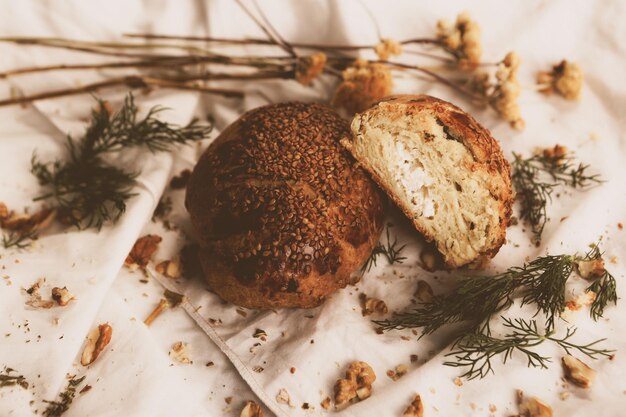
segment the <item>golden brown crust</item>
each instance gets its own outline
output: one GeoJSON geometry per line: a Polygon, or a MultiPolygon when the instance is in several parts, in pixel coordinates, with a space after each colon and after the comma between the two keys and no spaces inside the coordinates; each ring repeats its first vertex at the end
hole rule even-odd
{"type": "Polygon", "coordinates": [[[221,297],[238,305],[253,308],[300,307],[308,308],[318,305],[332,292],[347,285],[351,275],[368,257],[379,236],[383,221],[382,197],[374,184],[346,151],[339,144],[339,139],[349,133],[349,125],[328,107],[314,104],[284,103],[264,107],[248,112],[224,131],[202,156],[190,178],[187,191],[186,204],[201,246],[200,256],[209,285],[221,297]]]}
{"type": "MultiPolygon", "coordinates": [[[[494,256],[505,242],[506,230],[512,213],[513,195],[512,191],[510,165],[504,156],[498,143],[491,135],[490,131],[478,123],[473,117],[449,102],[427,95],[398,95],[387,97],[368,110],[355,116],[367,118],[375,111],[382,111],[376,108],[384,102],[386,116],[391,119],[403,117],[408,114],[429,111],[435,116],[438,124],[442,125],[446,134],[466,147],[473,157],[474,164],[468,168],[474,170],[484,170],[490,173],[493,179],[492,183],[488,184],[491,195],[501,203],[499,217],[500,219],[498,237],[491,246],[485,249],[478,258],[469,263],[457,263],[447,260],[447,265],[454,268],[466,265],[475,268],[479,268],[485,265],[488,260],[494,256]]],[[[388,196],[404,213],[413,223],[416,228],[429,241],[435,240],[435,236],[431,235],[413,216],[411,211],[392,190],[387,187],[382,179],[371,169],[370,165],[364,163],[363,166],[388,196]]],[[[344,147],[351,151],[353,135],[344,137],[341,142],[344,147]]]]}

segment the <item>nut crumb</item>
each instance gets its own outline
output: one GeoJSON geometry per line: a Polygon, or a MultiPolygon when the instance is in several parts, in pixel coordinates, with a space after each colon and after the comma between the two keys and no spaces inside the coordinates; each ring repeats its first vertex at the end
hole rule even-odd
{"type": "Polygon", "coordinates": [[[537,397],[524,398],[523,391],[519,390],[517,392],[517,396],[520,414],[520,417],[552,417],[553,413],[552,408],[537,397]]]}
{"type": "Polygon", "coordinates": [[[25,290],[26,293],[29,297],[25,304],[33,308],[38,309],[49,309],[54,306],[54,302],[51,300],[44,300],[41,295],[40,292],[41,287],[45,284],[45,278],[40,278],[33,284],[29,288],[25,290]]]}
{"type": "Polygon", "coordinates": [[[604,260],[600,257],[598,258],[586,261],[578,261],[577,264],[578,271],[581,277],[585,279],[590,280],[601,277],[605,272],[604,260]]]}
{"type": "Polygon", "coordinates": [[[286,389],[282,388],[281,388],[276,396],[276,401],[280,404],[285,404],[293,408],[294,407],[291,402],[290,396],[286,389]]]}
{"type": "Polygon", "coordinates": [[[246,401],[244,407],[240,413],[240,417],[264,417],[263,411],[259,405],[253,401],[246,401]]]}
{"type": "Polygon", "coordinates": [[[180,278],[182,273],[180,257],[176,256],[171,260],[167,260],[163,261],[156,265],[155,269],[158,273],[163,275],[167,277],[167,278],[176,279],[180,278]]]}
{"type": "Polygon", "coordinates": [[[423,417],[424,413],[424,408],[421,397],[418,393],[409,406],[405,410],[401,417],[423,417]]]}
{"type": "Polygon", "coordinates": [[[320,404],[320,405],[324,410],[328,410],[330,407],[331,400],[330,397],[327,396],[320,404]]]}
{"type": "Polygon", "coordinates": [[[359,297],[361,302],[362,310],[362,315],[367,316],[373,314],[387,314],[388,310],[386,303],[382,300],[375,298],[371,297],[367,297],[366,293],[361,293],[359,297]]]}
{"type": "Polygon", "coordinates": [[[463,386],[463,382],[461,378],[460,377],[456,377],[453,381],[455,385],[459,386],[459,387],[463,386]]]}
{"type": "Polygon", "coordinates": [[[590,388],[596,377],[596,371],[580,360],[570,355],[565,355],[562,359],[562,363],[566,379],[578,386],[584,388],[590,388]]]}
{"type": "Polygon", "coordinates": [[[559,398],[564,401],[568,398],[569,398],[570,394],[569,392],[565,391],[559,393],[559,398]]]}
{"type": "Polygon", "coordinates": [[[408,371],[408,366],[403,364],[396,366],[395,370],[388,370],[386,374],[390,378],[394,381],[396,381],[406,374],[408,371]]]}
{"type": "Polygon", "coordinates": [[[51,292],[53,300],[60,306],[66,306],[71,300],[75,299],[74,295],[70,293],[66,286],[62,287],[64,288],[54,287],[51,292]]]}
{"type": "Polygon", "coordinates": [[[434,294],[431,286],[427,282],[423,280],[419,280],[417,285],[417,289],[414,294],[420,301],[424,303],[428,303],[432,301],[434,294]]]}
{"type": "Polygon", "coordinates": [[[106,346],[110,343],[112,335],[112,327],[107,323],[99,325],[90,332],[87,337],[87,342],[83,351],[80,362],[83,366],[87,366],[93,363],[99,356],[106,346]]]}
{"type": "Polygon", "coordinates": [[[151,235],[149,234],[138,239],[133,246],[124,263],[129,269],[145,269],[145,268],[155,252],[157,251],[159,243],[163,240],[159,235],[151,235]]]}
{"type": "Polygon", "coordinates": [[[335,394],[335,408],[338,410],[345,408],[352,402],[366,399],[371,395],[372,385],[376,378],[374,371],[367,363],[360,361],[356,361],[351,363],[345,374],[345,378],[337,381],[334,388],[335,394]]]}
{"type": "Polygon", "coordinates": [[[190,357],[189,352],[189,344],[180,341],[173,343],[172,348],[169,352],[169,356],[179,362],[185,364],[189,364],[193,363],[190,357]]]}

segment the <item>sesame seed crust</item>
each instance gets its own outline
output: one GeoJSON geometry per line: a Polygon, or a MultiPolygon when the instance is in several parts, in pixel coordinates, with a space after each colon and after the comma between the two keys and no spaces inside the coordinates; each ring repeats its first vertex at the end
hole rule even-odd
{"type": "Polygon", "coordinates": [[[323,104],[283,103],[262,107],[248,112],[225,130],[201,157],[191,176],[187,190],[186,205],[201,246],[200,256],[209,285],[221,297],[236,304],[252,308],[298,307],[309,308],[320,304],[330,293],[349,284],[351,274],[366,260],[379,237],[383,222],[382,197],[375,185],[338,141],[350,132],[349,124],[323,104]]]}

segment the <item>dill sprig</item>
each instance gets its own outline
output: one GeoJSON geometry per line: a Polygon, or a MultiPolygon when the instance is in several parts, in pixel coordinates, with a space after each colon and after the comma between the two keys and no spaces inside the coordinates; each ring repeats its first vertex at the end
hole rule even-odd
{"type": "Polygon", "coordinates": [[[582,189],[602,182],[599,175],[590,175],[586,172],[590,166],[575,162],[573,153],[565,153],[564,148],[557,146],[554,152],[546,152],[534,155],[525,159],[513,152],[514,159],[512,166],[512,182],[521,204],[520,218],[530,224],[536,240],[540,239],[547,220],[547,205],[551,202],[553,190],[559,186],[582,189]]]}
{"type": "Polygon", "coordinates": [[[433,333],[444,325],[463,321],[471,331],[487,326],[492,316],[512,305],[516,291],[522,293],[522,304],[536,304],[538,311],[547,315],[546,326],[551,330],[555,320],[565,309],[565,283],[571,274],[575,257],[567,255],[541,257],[521,267],[513,267],[502,273],[491,276],[472,276],[460,278],[460,285],[450,293],[433,297],[432,301],[421,305],[412,311],[397,314],[391,319],[376,322],[385,330],[409,328],[421,328],[424,335],[433,333]]]}
{"type": "Polygon", "coordinates": [[[18,385],[25,389],[28,389],[29,384],[23,375],[11,375],[16,372],[13,368],[5,367],[1,373],[0,371],[0,388],[5,387],[18,385]]]}
{"type": "Polygon", "coordinates": [[[2,244],[3,248],[8,249],[12,248],[23,249],[27,248],[31,245],[33,240],[36,240],[38,236],[36,230],[28,230],[21,232],[11,231],[5,235],[3,232],[2,239],[2,244]]]}
{"type": "Polygon", "coordinates": [[[58,417],[65,413],[70,407],[76,394],[77,386],[83,382],[86,376],[77,379],[73,376],[69,381],[64,391],[60,393],[60,401],[52,401],[44,400],[44,402],[48,404],[47,408],[43,411],[42,415],[48,417],[58,417]]]}
{"type": "Polygon", "coordinates": [[[41,163],[35,154],[32,159],[31,170],[41,184],[50,190],[35,198],[35,201],[50,200],[59,210],[61,219],[80,228],[96,227],[100,229],[105,222],[117,220],[125,212],[127,200],[136,194],[133,191],[139,172],[130,172],[114,165],[104,158],[105,155],[140,146],[144,146],[153,152],[171,150],[175,144],[182,144],[206,138],[211,130],[211,125],[201,125],[195,120],[183,127],[164,122],[155,117],[165,109],[157,106],[151,109],[142,120],[137,117],[138,110],[134,102],[133,96],[129,94],[120,110],[114,113],[109,110],[107,103],[98,99],[98,107],[92,111],[91,122],[84,135],[76,140],[69,136],[67,140],[67,158],[49,163],[41,163]]]}
{"type": "MultiPolygon", "coordinates": [[[[578,262],[598,259],[602,256],[596,244],[585,256],[571,255],[549,255],[537,258],[521,267],[513,267],[502,273],[491,276],[473,276],[460,278],[458,286],[449,293],[435,296],[431,301],[421,304],[413,310],[397,314],[386,320],[373,321],[383,330],[421,328],[423,336],[431,334],[449,324],[459,324],[450,355],[456,357],[456,362],[446,362],[450,366],[470,367],[464,375],[470,378],[483,377],[491,370],[491,357],[504,353],[504,362],[516,351],[527,354],[529,366],[544,367],[548,360],[529,349],[546,340],[550,340],[558,344],[567,351],[577,350],[591,357],[595,354],[607,355],[608,350],[594,350],[598,341],[585,345],[576,344],[570,340],[576,330],[569,328],[566,337],[559,339],[554,335],[556,322],[566,308],[565,295],[567,282],[578,262]],[[521,298],[521,304],[535,305],[537,315],[542,314],[545,318],[545,328],[543,336],[539,333],[536,320],[510,319],[502,317],[505,327],[512,331],[501,339],[491,335],[490,322],[494,316],[512,306],[516,298],[521,298]]],[[[586,290],[596,292],[597,296],[590,309],[591,316],[595,319],[601,317],[608,303],[617,301],[615,280],[607,270],[586,290]]]]}
{"type": "MultiPolygon", "coordinates": [[[[602,275],[593,282],[586,290],[587,292],[591,291],[595,293],[596,297],[590,307],[590,315],[596,321],[603,316],[604,310],[611,301],[615,306],[617,303],[617,284],[615,279],[605,267],[602,275]]],[[[598,245],[591,245],[590,251],[580,260],[585,261],[590,261],[597,260],[602,258],[602,252],[600,252],[598,245]]]]}
{"type": "Polygon", "coordinates": [[[397,263],[402,263],[407,258],[400,255],[402,251],[406,246],[405,244],[398,246],[397,236],[395,236],[392,242],[389,231],[390,226],[388,224],[386,230],[386,241],[385,245],[380,242],[374,247],[372,252],[360,270],[369,272],[373,266],[376,266],[378,256],[384,255],[390,265],[397,263]]]}
{"type": "Polygon", "coordinates": [[[555,343],[565,350],[567,354],[576,351],[594,359],[598,356],[610,356],[613,351],[595,347],[606,339],[601,339],[590,343],[581,345],[570,340],[576,332],[576,328],[568,327],[565,336],[558,338],[553,331],[548,331],[544,334],[539,332],[536,320],[512,319],[502,317],[503,325],[509,331],[501,338],[495,337],[490,334],[469,332],[457,339],[446,357],[454,357],[454,361],[446,361],[444,365],[468,369],[460,376],[468,379],[483,378],[493,372],[492,359],[497,356],[503,355],[502,360],[504,364],[517,352],[526,356],[528,367],[547,368],[552,358],[537,353],[533,348],[547,341],[555,343]]]}

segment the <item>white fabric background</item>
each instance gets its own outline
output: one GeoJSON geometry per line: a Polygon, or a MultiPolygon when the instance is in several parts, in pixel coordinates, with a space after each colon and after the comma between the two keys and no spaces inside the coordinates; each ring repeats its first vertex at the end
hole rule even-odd
{"type": "MultiPolygon", "coordinates": [[[[66,373],[85,375],[93,390],[77,397],[67,416],[238,415],[245,399],[252,399],[266,404],[266,414],[311,416],[327,414],[318,406],[351,360],[366,360],[378,375],[372,398],[336,414],[355,416],[399,415],[416,393],[421,393],[428,415],[490,415],[489,404],[497,405],[496,416],[515,414],[515,389],[521,389],[550,403],[559,416],[620,416],[626,401],[625,369],[626,325],[618,319],[626,306],[610,307],[599,324],[589,321],[584,310],[575,317],[580,341],[608,337],[607,346],[618,349],[615,359],[589,362],[598,372],[598,380],[590,391],[569,387],[571,395],[565,402],[559,399],[563,383],[559,360],[561,352],[546,345],[545,352],[556,359],[549,370],[527,369],[522,357],[514,357],[507,366],[496,365],[496,375],[458,387],[452,383],[459,370],[442,366],[448,339],[445,334],[420,340],[409,331],[376,335],[369,319],[361,316],[357,295],[362,291],[385,300],[392,311],[408,307],[418,279],[425,279],[439,292],[454,282],[448,275],[425,273],[417,264],[422,241],[396,213],[390,216],[401,241],[409,244],[405,264],[388,268],[380,263],[356,286],[339,292],[322,307],[308,311],[248,312],[245,318],[236,313],[235,306],[223,304],[196,279],[186,278],[175,284],[153,275],[148,284],[139,283],[139,275],[119,268],[136,238],[150,231],[165,237],[155,260],[169,259],[184,242],[183,236],[149,220],[170,176],[193,164],[198,150],[190,146],[173,155],[138,152],[123,156],[129,167],[142,167],[139,190],[122,221],[99,232],[51,229],[28,251],[0,253],[0,284],[0,365],[15,368],[33,384],[29,390],[0,388],[0,415],[29,416],[45,407],[41,400],[53,400],[66,385],[66,373]],[[28,287],[40,277],[47,277],[47,286],[68,286],[78,299],[67,308],[29,310],[20,289],[28,287]],[[77,364],[85,334],[98,323],[107,321],[113,326],[113,339],[106,352],[88,369],[77,364]],[[190,306],[165,313],[147,329],[141,322],[159,299],[163,287],[158,282],[188,294],[190,306]],[[178,340],[190,343],[193,365],[180,365],[166,355],[172,344],[178,340]],[[384,372],[408,361],[412,353],[420,358],[407,375],[395,383],[384,372]],[[263,328],[270,337],[251,353],[254,329],[263,328]],[[275,396],[282,387],[289,392],[294,407],[276,403],[275,396]],[[222,326],[211,328],[207,319],[222,319],[222,326]],[[264,372],[253,372],[254,366],[263,366],[264,372]],[[313,409],[300,409],[307,401],[313,409]]],[[[617,230],[617,222],[626,223],[626,194],[624,186],[626,155],[626,88],[625,3],[620,1],[414,2],[363,1],[375,17],[383,36],[398,39],[432,35],[437,18],[450,18],[466,8],[482,26],[485,61],[497,61],[512,49],[523,57],[520,78],[525,89],[520,101],[527,126],[523,133],[514,132],[488,110],[475,109],[443,86],[400,80],[395,92],[426,92],[454,102],[473,113],[500,141],[507,157],[514,151],[528,154],[534,147],[564,144],[608,181],[584,193],[564,193],[554,201],[541,248],[533,247],[521,226],[509,228],[508,241],[489,267],[495,272],[542,254],[581,251],[601,236],[607,259],[617,255],[617,264],[608,264],[623,289],[626,231],[617,230]],[[585,89],[581,103],[569,103],[557,97],[546,98],[532,91],[534,74],[564,57],[579,62],[586,74],[585,89]]],[[[112,41],[125,32],[141,32],[242,37],[261,33],[232,1],[57,1],[0,1],[0,36],[59,36],[112,41]]],[[[60,154],[67,132],[80,133],[93,102],[90,96],[40,102],[34,107],[0,108],[0,200],[13,208],[30,207],[39,187],[29,171],[29,162],[34,149],[46,161],[60,154]]],[[[370,18],[359,1],[275,1],[259,2],[272,22],[286,39],[335,43],[376,43],[377,36],[370,18]]],[[[249,95],[244,102],[163,90],[138,99],[143,111],[157,103],[173,109],[162,116],[172,122],[185,123],[194,115],[212,114],[216,121],[216,133],[243,111],[272,100],[328,100],[332,83],[324,79],[314,90],[286,82],[248,85],[249,95]]],[[[39,48],[22,48],[0,43],[0,71],[25,65],[81,60],[91,62],[100,58],[39,48]]],[[[27,94],[49,86],[62,87],[99,77],[80,73],[47,73],[0,82],[0,92],[5,98],[14,84],[27,94]]],[[[182,207],[183,191],[167,191],[175,202],[173,221],[184,231],[190,230],[182,207]]],[[[123,91],[102,93],[115,104],[121,102],[123,91]]]]}

